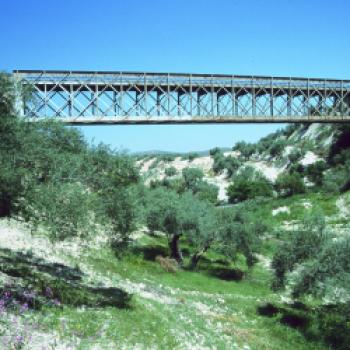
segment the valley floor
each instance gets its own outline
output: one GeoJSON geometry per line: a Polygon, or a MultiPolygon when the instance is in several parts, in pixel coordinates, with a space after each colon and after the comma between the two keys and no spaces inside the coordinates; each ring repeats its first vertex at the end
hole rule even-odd
{"type": "MultiPolygon", "coordinates": [[[[274,318],[268,318],[257,315],[257,306],[267,302],[281,302],[281,296],[272,292],[269,287],[272,274],[269,268],[270,255],[268,246],[259,258],[260,262],[239,282],[222,280],[210,275],[203,264],[197,272],[182,270],[172,273],[167,272],[155,261],[145,259],[147,248],[165,246],[166,242],[163,236],[152,237],[141,232],[136,235],[134,250],[121,259],[117,259],[113,253],[106,245],[103,237],[84,245],[79,241],[51,244],[43,233],[31,235],[28,228],[13,220],[3,220],[0,224],[0,233],[1,257],[20,251],[26,251],[48,263],[59,263],[72,268],[78,268],[84,273],[84,282],[99,286],[121,288],[133,295],[130,308],[71,306],[47,306],[37,311],[28,311],[21,315],[1,313],[1,328],[2,338],[20,336],[23,340],[21,349],[242,349],[270,350],[276,349],[324,349],[323,345],[305,340],[304,336],[298,331],[280,323],[274,318]]],[[[1,285],[22,283],[20,279],[1,272],[1,285]]],[[[303,203],[304,198],[297,198],[291,206],[291,211],[288,215],[297,215],[298,211],[297,201],[303,203]]],[[[335,208],[335,199],[322,202],[324,206],[335,208]]],[[[214,261],[216,257],[209,254],[206,258],[214,261]]],[[[234,266],[243,266],[243,262],[237,261],[234,266]]],[[[289,204],[278,202],[275,206],[289,204]]],[[[282,217],[288,214],[280,213],[282,217]]]]}

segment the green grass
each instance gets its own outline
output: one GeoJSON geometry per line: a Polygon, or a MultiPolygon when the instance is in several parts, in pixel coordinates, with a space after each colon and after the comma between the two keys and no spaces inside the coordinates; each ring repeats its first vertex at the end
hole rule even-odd
{"type": "MultiPolygon", "coordinates": [[[[142,285],[145,294],[135,293],[131,309],[103,308],[76,308],[72,307],[56,308],[47,308],[36,315],[45,328],[57,331],[64,340],[75,335],[82,339],[79,349],[89,349],[90,344],[98,342],[103,349],[119,349],[122,343],[127,349],[139,346],[143,349],[190,349],[195,347],[202,348],[230,349],[241,348],[246,345],[255,350],[280,349],[323,349],[322,344],[309,342],[299,332],[281,324],[275,318],[271,319],[256,315],[256,307],[267,301],[277,302],[280,298],[269,289],[271,273],[257,265],[241,282],[229,282],[210,276],[203,272],[194,272],[182,270],[174,274],[165,272],[158,263],[144,260],[140,255],[129,254],[117,260],[111,250],[106,249],[91,252],[78,262],[82,265],[87,264],[100,276],[108,277],[111,281],[123,284],[126,280],[138,286],[142,285]],[[149,292],[153,297],[146,297],[149,292]]],[[[164,238],[143,238],[143,242],[165,244],[164,238]]],[[[244,263],[239,259],[234,266],[240,266],[244,263]]],[[[216,258],[216,254],[208,255],[211,259],[216,258]]]]}
{"type": "Polygon", "coordinates": [[[329,216],[335,215],[337,212],[336,204],[335,203],[338,196],[332,194],[316,193],[311,192],[309,193],[296,195],[285,198],[276,198],[261,204],[256,211],[256,216],[264,218],[274,227],[277,226],[285,221],[301,220],[307,213],[313,210],[318,210],[322,211],[324,215],[329,216]],[[289,207],[290,213],[283,212],[273,216],[271,211],[280,207],[289,207]],[[310,208],[305,207],[304,203],[309,203],[311,204],[310,208]]]}
{"type": "MultiPolygon", "coordinates": [[[[247,270],[244,258],[239,256],[225,268],[239,268],[245,272],[244,278],[239,282],[222,280],[208,274],[210,268],[223,266],[217,261],[225,258],[210,249],[196,271],[180,270],[176,273],[167,273],[157,262],[144,259],[142,248],[159,247],[167,248],[167,240],[165,236],[148,236],[144,235],[138,241],[134,249],[120,258],[116,257],[110,249],[88,249],[81,257],[70,257],[71,263],[78,265],[84,271],[88,270],[96,285],[102,280],[112,286],[124,289],[134,294],[129,308],[122,309],[111,307],[77,307],[65,305],[64,307],[50,307],[31,313],[31,317],[39,323],[44,332],[56,332],[61,340],[80,339],[79,345],[71,348],[84,349],[91,349],[96,346],[102,349],[130,349],[134,348],[147,349],[243,349],[246,345],[252,350],[292,350],[327,349],[322,343],[306,340],[302,333],[279,322],[280,315],[270,318],[257,315],[257,307],[267,302],[281,305],[280,295],[273,293],[270,288],[272,273],[258,263],[252,270],[247,270]]],[[[280,225],[285,221],[300,220],[307,211],[302,204],[306,201],[311,203],[313,208],[320,207],[327,216],[336,214],[335,197],[311,193],[290,198],[272,200],[260,205],[257,214],[270,222],[272,227],[280,225]],[[283,206],[290,207],[290,215],[283,214],[272,217],[271,210],[283,206]]],[[[263,243],[261,255],[271,258],[278,247],[279,238],[272,234],[263,243]]],[[[183,242],[187,251],[191,252],[191,246],[183,242]]],[[[185,263],[190,259],[186,256],[185,263]]]]}

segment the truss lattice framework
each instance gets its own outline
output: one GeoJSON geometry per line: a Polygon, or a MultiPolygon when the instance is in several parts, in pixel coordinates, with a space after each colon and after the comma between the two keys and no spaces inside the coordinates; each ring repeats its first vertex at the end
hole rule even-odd
{"type": "Polygon", "coordinates": [[[46,118],[56,118],[71,124],[94,124],[113,123],[117,124],[178,123],[248,122],[303,122],[312,121],[329,122],[350,121],[350,80],[313,79],[278,77],[222,75],[121,72],[55,71],[33,71],[15,70],[14,75],[33,88],[34,96],[31,100],[20,103],[22,116],[35,120],[46,118]]]}

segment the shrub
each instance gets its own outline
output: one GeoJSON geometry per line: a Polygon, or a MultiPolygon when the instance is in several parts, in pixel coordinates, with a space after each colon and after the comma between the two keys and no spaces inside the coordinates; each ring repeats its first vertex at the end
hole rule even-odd
{"type": "Polygon", "coordinates": [[[167,162],[170,162],[174,161],[176,157],[174,156],[176,155],[166,154],[164,155],[162,155],[157,158],[161,161],[167,162]]]}
{"type": "Polygon", "coordinates": [[[350,301],[349,288],[350,290],[350,278],[349,274],[350,262],[349,252],[350,246],[350,238],[347,236],[334,240],[325,238],[327,239],[322,240],[318,251],[313,250],[308,257],[309,259],[305,262],[301,271],[294,282],[293,289],[294,296],[298,297],[307,294],[311,294],[320,298],[325,297],[329,303],[342,303],[350,301]]]}
{"type": "Polygon", "coordinates": [[[254,254],[260,250],[261,244],[261,235],[266,230],[266,226],[261,220],[257,221],[252,212],[252,208],[250,203],[243,205],[236,209],[221,209],[218,213],[218,223],[219,251],[231,259],[235,259],[239,252],[245,256],[248,267],[252,267],[255,263],[254,254]]]}
{"type": "Polygon", "coordinates": [[[165,175],[169,177],[173,176],[177,174],[177,170],[176,168],[172,166],[173,167],[166,168],[165,171],[165,175]]]}
{"type": "Polygon", "coordinates": [[[172,259],[158,255],[157,257],[156,255],[155,261],[157,261],[164,270],[171,273],[176,273],[178,270],[178,264],[176,260],[174,259],[172,259]]]}
{"type": "Polygon", "coordinates": [[[334,166],[323,173],[323,188],[326,192],[330,192],[337,193],[347,191],[350,189],[350,175],[349,177],[350,169],[350,162],[345,163],[347,164],[334,166]]]}
{"type": "Polygon", "coordinates": [[[274,269],[275,277],[273,285],[274,289],[278,289],[284,287],[286,283],[285,276],[286,278],[286,273],[292,271],[297,265],[318,254],[326,238],[325,231],[325,220],[323,214],[314,211],[313,213],[305,217],[299,229],[290,233],[290,240],[282,244],[275,255],[272,262],[272,268],[274,269]]]}
{"type": "Polygon", "coordinates": [[[198,185],[195,192],[196,197],[200,199],[200,200],[207,201],[216,205],[218,197],[219,189],[216,185],[207,183],[208,182],[202,181],[198,184],[198,185]]]}
{"type": "Polygon", "coordinates": [[[289,172],[290,174],[293,173],[303,174],[305,171],[305,167],[300,163],[293,163],[295,164],[291,164],[289,168],[289,172]]]}
{"type": "Polygon", "coordinates": [[[323,182],[324,171],[328,168],[326,162],[322,161],[318,161],[314,163],[307,166],[305,170],[305,173],[311,182],[312,181],[317,186],[321,186],[323,182]]]}
{"type": "Polygon", "coordinates": [[[191,257],[190,262],[190,267],[195,268],[202,255],[208,250],[217,238],[216,231],[217,233],[217,222],[215,212],[215,208],[208,202],[202,201],[195,197],[190,192],[186,192],[180,199],[179,221],[182,232],[194,249],[194,252],[191,257]]]}
{"type": "Polygon", "coordinates": [[[282,154],[283,151],[286,146],[286,141],[282,139],[278,139],[270,146],[269,151],[269,152],[272,157],[276,157],[278,155],[282,154]]]}
{"type": "Polygon", "coordinates": [[[222,155],[222,152],[220,148],[218,147],[216,147],[212,149],[211,148],[209,152],[210,156],[214,157],[216,155],[221,153],[222,155]]]}
{"type": "Polygon", "coordinates": [[[227,170],[227,176],[230,177],[239,169],[242,164],[242,163],[238,158],[230,156],[229,156],[225,158],[225,167],[227,170]]]}
{"type": "Polygon", "coordinates": [[[303,179],[299,173],[293,172],[295,173],[281,173],[278,177],[275,183],[275,186],[276,190],[279,194],[279,195],[287,197],[296,194],[301,193],[305,193],[306,189],[303,179]]]}
{"type": "Polygon", "coordinates": [[[203,171],[199,168],[185,168],[182,170],[182,174],[184,181],[184,185],[186,190],[191,190],[196,191],[197,187],[202,180],[204,176],[204,175],[203,171]]]}
{"type": "Polygon", "coordinates": [[[335,126],[335,128],[337,133],[332,145],[329,153],[328,160],[329,163],[334,165],[340,162],[344,162],[344,155],[347,159],[350,153],[346,150],[350,149],[350,126],[347,124],[339,124],[335,126]]]}
{"type": "Polygon", "coordinates": [[[63,240],[70,237],[81,236],[87,236],[94,228],[94,213],[96,197],[79,184],[69,184],[43,185],[39,185],[29,192],[26,197],[22,199],[21,204],[22,209],[21,212],[25,219],[32,222],[36,226],[41,223],[47,227],[51,240],[63,240]]]}
{"type": "Polygon", "coordinates": [[[221,172],[225,169],[226,165],[226,159],[223,154],[224,153],[218,152],[213,157],[214,162],[213,165],[213,170],[215,174],[217,174],[221,172]]]}
{"type": "Polygon", "coordinates": [[[188,155],[188,159],[191,163],[195,158],[197,158],[199,157],[198,153],[197,153],[191,152],[193,153],[189,153],[188,155]]]}
{"type": "Polygon", "coordinates": [[[110,241],[112,247],[117,254],[121,253],[128,245],[130,240],[129,235],[136,227],[136,220],[138,216],[138,208],[135,188],[129,187],[122,187],[120,188],[116,188],[110,191],[108,196],[104,196],[104,204],[105,212],[112,225],[112,230],[110,233],[110,241]]]}
{"type": "Polygon", "coordinates": [[[250,167],[245,167],[240,173],[235,175],[232,179],[234,181],[229,186],[227,190],[227,194],[229,198],[229,203],[235,203],[243,201],[248,199],[252,199],[256,197],[271,197],[273,194],[272,188],[273,190],[272,184],[260,173],[250,167]]]}
{"type": "Polygon", "coordinates": [[[290,154],[289,152],[288,158],[291,163],[295,163],[302,159],[302,158],[304,155],[306,153],[299,149],[294,149],[290,154]]]}
{"type": "Polygon", "coordinates": [[[239,143],[238,141],[232,149],[234,151],[238,151],[240,152],[242,157],[246,160],[248,160],[251,155],[256,151],[256,145],[251,143],[248,143],[244,141],[240,141],[239,143]]]}
{"type": "Polygon", "coordinates": [[[214,173],[217,174],[221,172],[225,169],[227,169],[227,176],[230,177],[232,176],[234,172],[238,170],[242,163],[238,158],[230,156],[226,157],[224,156],[222,152],[218,153],[216,153],[213,158],[214,159],[213,168],[214,173]]]}
{"type": "Polygon", "coordinates": [[[169,247],[171,253],[171,257],[181,262],[182,260],[182,254],[179,245],[179,239],[181,235],[180,228],[180,213],[179,196],[176,192],[159,187],[153,190],[150,190],[147,195],[145,208],[146,224],[151,231],[157,230],[162,231],[167,235],[169,247]]]}

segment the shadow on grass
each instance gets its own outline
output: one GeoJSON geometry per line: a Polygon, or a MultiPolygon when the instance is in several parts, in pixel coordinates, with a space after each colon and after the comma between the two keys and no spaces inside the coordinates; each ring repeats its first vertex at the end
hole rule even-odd
{"type": "Polygon", "coordinates": [[[262,316],[269,317],[275,317],[276,322],[297,330],[302,333],[307,340],[317,342],[322,342],[328,345],[332,349],[345,350],[349,349],[350,339],[350,303],[335,305],[323,305],[312,309],[303,303],[297,301],[291,304],[285,304],[278,306],[268,303],[258,306],[257,313],[262,316]]]}
{"type": "Polygon", "coordinates": [[[0,290],[1,295],[9,291],[13,299],[21,302],[26,300],[29,307],[35,308],[39,308],[45,304],[64,304],[74,306],[103,307],[112,306],[121,308],[125,308],[130,306],[131,295],[118,288],[98,287],[86,284],[83,280],[84,274],[79,268],[74,268],[61,264],[46,261],[29,253],[18,252],[7,249],[0,249],[0,271],[11,277],[13,281],[10,285],[2,286],[0,290]],[[32,298],[28,299],[27,295],[29,290],[32,298]]]}
{"type": "Polygon", "coordinates": [[[169,256],[169,250],[168,248],[161,245],[153,245],[149,246],[136,246],[132,248],[132,252],[137,255],[142,255],[143,259],[150,261],[155,261],[155,258],[158,256],[166,257],[169,256]]]}

